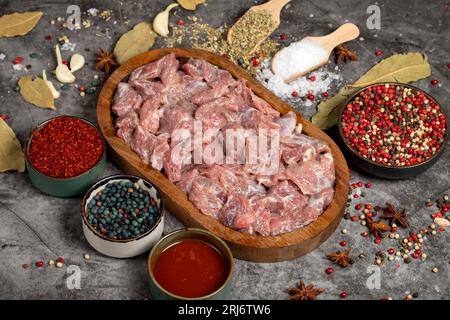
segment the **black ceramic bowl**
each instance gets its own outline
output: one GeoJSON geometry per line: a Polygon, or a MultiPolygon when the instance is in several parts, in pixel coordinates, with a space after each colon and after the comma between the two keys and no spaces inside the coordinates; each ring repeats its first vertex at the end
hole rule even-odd
{"type": "Polygon", "coordinates": [[[443,153],[448,141],[448,131],[449,127],[448,122],[448,118],[441,104],[429,94],[424,91],[423,90],[413,86],[399,83],[387,82],[382,83],[378,83],[367,86],[359,90],[346,101],[342,106],[339,112],[338,119],[338,131],[339,143],[344,154],[348,161],[364,171],[374,176],[387,179],[402,179],[411,177],[419,174],[431,167],[439,158],[443,153]],[[388,84],[399,85],[423,92],[428,98],[436,102],[440,107],[446,119],[446,131],[443,142],[439,150],[426,160],[420,163],[410,166],[404,166],[398,167],[383,165],[363,157],[345,141],[341,121],[343,112],[348,104],[362,91],[370,87],[388,84]]]}

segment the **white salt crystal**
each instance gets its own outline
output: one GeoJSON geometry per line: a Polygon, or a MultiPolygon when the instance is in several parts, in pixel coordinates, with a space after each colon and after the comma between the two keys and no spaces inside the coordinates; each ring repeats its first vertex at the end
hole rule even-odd
{"type": "MultiPolygon", "coordinates": [[[[340,75],[332,72],[326,71],[324,67],[320,68],[306,76],[301,77],[289,83],[285,83],[281,77],[273,73],[270,67],[271,63],[269,59],[265,59],[262,63],[261,67],[258,71],[256,78],[265,86],[276,95],[285,100],[289,100],[293,99],[298,101],[300,97],[312,94],[319,97],[323,92],[328,91],[331,85],[337,86],[342,80],[340,75]],[[299,94],[297,98],[293,97],[292,94],[295,90],[299,94]],[[314,76],[316,80],[312,81],[307,78],[314,76]]],[[[307,106],[313,103],[308,100],[303,103],[307,106]]]]}
{"type": "Polygon", "coordinates": [[[6,57],[7,56],[3,53],[0,53],[0,60],[4,60],[6,57]]]}
{"type": "Polygon", "coordinates": [[[328,52],[321,46],[313,41],[307,40],[303,40],[298,42],[293,43],[289,46],[279,51],[274,58],[273,69],[274,73],[284,80],[294,77],[297,74],[302,73],[323,62],[328,58],[328,52]]]}

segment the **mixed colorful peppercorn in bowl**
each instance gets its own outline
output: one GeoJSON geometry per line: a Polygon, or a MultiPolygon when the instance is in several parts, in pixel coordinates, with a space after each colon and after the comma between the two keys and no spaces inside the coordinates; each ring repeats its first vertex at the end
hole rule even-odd
{"type": "Polygon", "coordinates": [[[341,111],[338,122],[339,134],[351,161],[362,169],[376,176],[391,179],[397,179],[406,178],[417,174],[432,166],[442,153],[446,145],[448,137],[448,120],[442,108],[430,95],[419,89],[409,85],[394,83],[382,83],[369,86],[360,90],[347,101],[341,111]]]}
{"type": "Polygon", "coordinates": [[[26,150],[26,159],[27,171],[31,181],[37,188],[48,194],[60,197],[69,197],[81,194],[85,191],[103,176],[106,163],[105,143],[98,129],[90,122],[79,117],[62,115],[52,118],[38,125],[32,132],[29,138],[26,150]]]}
{"type": "Polygon", "coordinates": [[[163,207],[163,201],[160,193],[153,184],[138,177],[126,175],[115,175],[104,178],[91,187],[83,199],[81,213],[84,233],[87,240],[97,251],[109,256],[121,258],[133,257],[147,251],[158,241],[162,234],[164,222],[163,207]]]}

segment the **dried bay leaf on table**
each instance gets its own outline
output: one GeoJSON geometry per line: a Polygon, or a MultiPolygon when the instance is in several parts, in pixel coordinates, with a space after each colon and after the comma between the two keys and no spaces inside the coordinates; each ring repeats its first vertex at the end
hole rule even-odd
{"type": "Polygon", "coordinates": [[[41,108],[45,108],[55,110],[54,99],[53,95],[45,80],[37,77],[33,79],[32,75],[22,76],[18,83],[20,88],[20,93],[24,99],[28,102],[41,108]]]}
{"type": "Polygon", "coordinates": [[[197,8],[196,7],[198,0],[177,0],[177,1],[184,9],[193,11],[197,8]]]}
{"type": "Polygon", "coordinates": [[[18,36],[26,34],[34,28],[41,18],[43,14],[42,12],[26,12],[22,13],[16,13],[0,16],[0,37],[11,37],[18,36]]]}
{"type": "Polygon", "coordinates": [[[116,45],[113,52],[116,60],[119,64],[122,64],[131,58],[139,54],[149,50],[153,45],[158,35],[153,31],[151,24],[145,22],[141,22],[132,29],[121,36],[116,45]]]}
{"type": "Polygon", "coordinates": [[[4,120],[0,118],[0,172],[5,172],[11,170],[16,170],[20,172],[24,172],[25,168],[25,157],[20,143],[12,129],[10,128],[4,120]]]}
{"type": "Polygon", "coordinates": [[[380,82],[392,82],[407,83],[419,80],[427,77],[431,75],[431,68],[428,62],[427,56],[418,52],[412,53],[395,54],[383,60],[373,67],[353,84],[344,87],[333,97],[320,103],[316,114],[312,117],[311,122],[324,130],[328,129],[337,124],[339,109],[346,100],[363,87],[380,82]]]}

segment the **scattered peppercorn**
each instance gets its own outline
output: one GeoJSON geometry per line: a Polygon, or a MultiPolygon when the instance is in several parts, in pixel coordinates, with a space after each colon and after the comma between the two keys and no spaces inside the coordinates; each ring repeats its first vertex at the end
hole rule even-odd
{"type": "Polygon", "coordinates": [[[286,33],[285,35],[284,33],[280,35],[280,39],[284,41],[285,39],[286,41],[287,36],[286,38],[286,33]]]}
{"type": "Polygon", "coordinates": [[[326,269],[326,273],[329,274],[333,273],[333,271],[334,271],[332,267],[330,267],[326,269]]]}
{"type": "Polygon", "coordinates": [[[38,261],[37,263],[36,261],[36,266],[40,268],[41,266],[42,268],[44,264],[43,261],[38,261]]]}
{"type": "Polygon", "coordinates": [[[434,80],[431,80],[431,84],[434,85],[436,85],[440,82],[436,79],[432,79],[434,80]]]}

